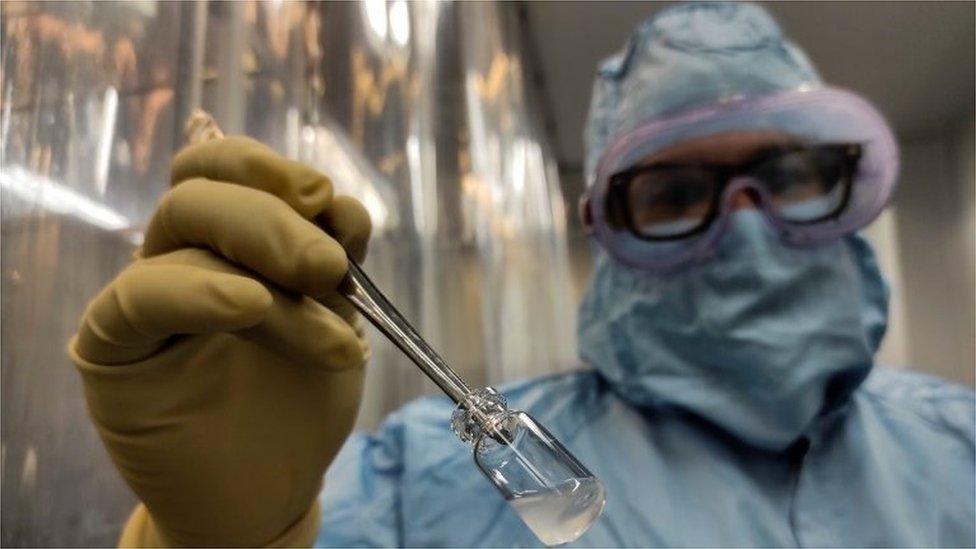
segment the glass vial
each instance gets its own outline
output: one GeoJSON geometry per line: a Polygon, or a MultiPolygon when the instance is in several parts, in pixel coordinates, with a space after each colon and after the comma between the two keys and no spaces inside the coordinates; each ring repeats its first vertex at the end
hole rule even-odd
{"type": "Polygon", "coordinates": [[[507,410],[503,398],[490,388],[474,391],[455,413],[453,424],[458,435],[464,440],[474,444],[474,460],[481,471],[501,493],[535,535],[546,545],[556,545],[572,541],[580,537],[601,514],[605,501],[605,490],[600,481],[545,429],[525,412],[507,410]]]}

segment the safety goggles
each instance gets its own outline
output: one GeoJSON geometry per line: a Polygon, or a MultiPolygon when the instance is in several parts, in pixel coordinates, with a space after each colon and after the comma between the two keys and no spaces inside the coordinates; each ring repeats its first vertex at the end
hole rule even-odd
{"type": "Polygon", "coordinates": [[[888,125],[870,104],[852,93],[831,89],[787,92],[758,98],[740,99],[638,125],[621,133],[606,149],[598,165],[593,184],[580,202],[584,225],[612,256],[626,264],[651,271],[668,271],[709,257],[734,207],[732,197],[746,190],[785,243],[798,246],[813,245],[833,240],[862,228],[880,213],[892,194],[898,167],[897,147],[888,125]],[[751,131],[773,132],[790,137],[788,144],[770,145],[740,165],[643,161],[677,144],[718,134],[751,131]]]}

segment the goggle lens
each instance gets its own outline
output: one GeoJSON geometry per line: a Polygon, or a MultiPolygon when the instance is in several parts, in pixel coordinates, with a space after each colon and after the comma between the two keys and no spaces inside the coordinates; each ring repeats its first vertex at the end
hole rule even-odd
{"type": "Polygon", "coordinates": [[[837,216],[844,210],[850,196],[850,190],[860,156],[860,146],[855,144],[829,144],[788,151],[778,151],[746,167],[678,165],[652,165],[619,173],[612,178],[613,192],[608,194],[607,215],[612,226],[624,227],[643,240],[671,240],[689,237],[706,229],[717,216],[720,198],[725,187],[733,177],[743,175],[752,178],[761,190],[771,214],[789,223],[802,224],[814,223],[837,216]]]}
{"type": "Polygon", "coordinates": [[[860,147],[856,145],[828,145],[788,153],[772,161],[760,165],[754,175],[762,184],[769,198],[769,205],[773,214],[786,221],[800,224],[817,222],[837,216],[844,210],[850,196],[850,189],[860,156],[860,147]]]}
{"type": "Polygon", "coordinates": [[[649,238],[677,238],[695,233],[711,216],[714,200],[718,190],[719,180],[713,172],[699,168],[689,167],[648,171],[635,174],[627,189],[627,203],[631,228],[641,236],[649,238]]]}

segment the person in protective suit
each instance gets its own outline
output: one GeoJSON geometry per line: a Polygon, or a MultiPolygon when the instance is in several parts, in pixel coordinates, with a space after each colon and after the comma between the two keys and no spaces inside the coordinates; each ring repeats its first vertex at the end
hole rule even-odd
{"type": "MultiPolygon", "coordinates": [[[[897,171],[897,148],[888,126],[867,100],[823,85],[813,67],[761,8],[750,4],[693,4],[671,7],[637,27],[622,51],[599,67],[586,133],[588,186],[580,212],[601,251],[579,314],[579,353],[587,368],[501,388],[509,403],[537,418],[606,484],[605,513],[574,546],[974,546],[974,518],[974,396],[971,391],[921,375],[872,368],[886,325],[888,293],[869,244],[857,234],[889,201],[897,171]]],[[[346,270],[346,252],[362,260],[371,225],[361,204],[333,194],[328,179],[247,139],[233,137],[186,148],[173,159],[173,188],[161,199],[137,258],[90,305],[69,350],[83,377],[90,413],[121,474],[141,500],[122,533],[121,545],[524,546],[539,542],[471,463],[469,451],[446,425],[453,406],[445,397],[420,399],[390,416],[376,433],[351,433],[368,353],[359,319],[334,291],[346,270]]]]}

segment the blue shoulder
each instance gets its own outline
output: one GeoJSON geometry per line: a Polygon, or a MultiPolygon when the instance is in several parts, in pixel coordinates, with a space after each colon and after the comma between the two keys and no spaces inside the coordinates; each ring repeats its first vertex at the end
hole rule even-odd
{"type": "Polygon", "coordinates": [[[862,393],[882,408],[892,413],[908,414],[932,428],[944,431],[948,434],[968,441],[970,445],[976,445],[976,395],[972,390],[939,378],[912,372],[875,369],[862,386],[862,393]]]}

